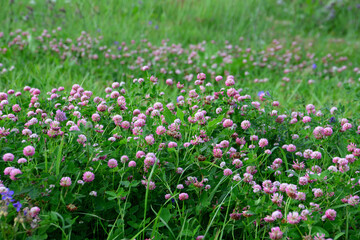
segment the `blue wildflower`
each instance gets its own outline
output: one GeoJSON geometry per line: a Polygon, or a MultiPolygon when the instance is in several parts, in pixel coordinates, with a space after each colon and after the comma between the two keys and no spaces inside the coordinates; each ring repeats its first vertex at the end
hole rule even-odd
{"type": "Polygon", "coordinates": [[[329,121],[331,123],[332,123],[336,122],[335,117],[331,117],[329,121]]]}
{"type": "Polygon", "coordinates": [[[17,213],[18,211],[19,213],[22,206],[22,205],[19,201],[15,203],[13,203],[13,205],[16,209],[17,213]]]}
{"type": "Polygon", "coordinates": [[[312,63],[312,69],[316,69],[317,67],[318,66],[314,63],[313,65],[312,63]]]}
{"type": "Polygon", "coordinates": [[[267,94],[266,95],[270,96],[270,95],[269,91],[266,91],[266,93],[263,91],[259,91],[258,93],[258,97],[259,96],[263,94],[267,94]]]}
{"type": "Polygon", "coordinates": [[[14,194],[14,191],[8,190],[9,191],[1,192],[0,194],[4,196],[4,195],[11,196],[14,194]]]}
{"type": "Polygon", "coordinates": [[[2,200],[6,202],[6,205],[9,205],[9,203],[14,201],[12,197],[12,196],[14,193],[14,191],[6,191],[8,192],[3,192],[1,193],[2,197],[2,200]]]}
{"type": "Polygon", "coordinates": [[[264,91],[259,91],[258,94],[259,97],[261,95],[264,94],[264,91]]]}
{"type": "Polygon", "coordinates": [[[152,25],[152,21],[151,20],[147,23],[150,25],[152,25]]]}

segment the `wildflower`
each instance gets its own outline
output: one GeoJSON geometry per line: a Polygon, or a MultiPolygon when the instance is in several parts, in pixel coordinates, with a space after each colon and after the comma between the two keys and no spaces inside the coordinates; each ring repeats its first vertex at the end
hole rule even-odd
{"type": "Polygon", "coordinates": [[[40,212],[40,208],[36,206],[34,207],[32,207],[29,212],[30,217],[31,217],[35,218],[40,212]]]}
{"type": "Polygon", "coordinates": [[[223,121],[223,126],[224,128],[228,128],[232,126],[233,125],[233,121],[230,119],[225,119],[224,123],[223,121]]]}
{"type": "Polygon", "coordinates": [[[156,134],[161,135],[162,135],[166,132],[166,128],[163,126],[158,126],[156,130],[156,134]]]}
{"type": "Polygon", "coordinates": [[[345,131],[352,128],[352,124],[350,123],[345,123],[342,127],[342,131],[345,131]]]}
{"type": "Polygon", "coordinates": [[[10,175],[11,171],[16,168],[12,167],[6,167],[4,170],[4,175],[10,175]]]}
{"type": "Polygon", "coordinates": [[[6,162],[12,162],[14,159],[14,155],[11,153],[7,153],[3,155],[3,160],[6,162]]]}
{"type": "Polygon", "coordinates": [[[258,136],[257,135],[253,135],[251,136],[250,137],[250,141],[257,141],[258,140],[258,136]]]}
{"type": "Polygon", "coordinates": [[[20,160],[19,158],[17,162],[20,164],[28,162],[26,161],[28,160],[24,158],[20,158],[20,160]]]}
{"type": "Polygon", "coordinates": [[[94,173],[93,173],[89,171],[88,171],[84,173],[83,176],[83,180],[86,182],[91,182],[93,181],[95,177],[94,173]]]}
{"type": "Polygon", "coordinates": [[[241,168],[243,165],[242,161],[239,159],[234,159],[232,163],[232,165],[235,165],[235,168],[241,168]]]}
{"type": "Polygon", "coordinates": [[[180,193],[179,196],[179,200],[184,201],[182,200],[187,200],[189,197],[187,193],[180,193]]]}
{"type": "Polygon", "coordinates": [[[69,211],[73,212],[77,210],[77,207],[73,204],[69,204],[66,206],[69,211]]]}
{"type": "Polygon", "coordinates": [[[129,161],[129,157],[125,155],[124,155],[120,157],[120,161],[123,163],[127,163],[125,162],[129,161]]]}
{"type": "Polygon", "coordinates": [[[23,149],[23,154],[26,156],[33,156],[35,153],[35,148],[32,146],[28,146],[23,149]]]}
{"type": "Polygon", "coordinates": [[[223,154],[221,150],[222,149],[216,148],[213,149],[213,154],[215,158],[221,158],[223,154]]]}
{"type": "Polygon", "coordinates": [[[263,148],[268,145],[268,140],[264,138],[263,138],[259,140],[259,145],[262,149],[263,148]]]}
{"type": "Polygon", "coordinates": [[[292,198],[295,199],[297,195],[297,186],[293,184],[289,184],[287,185],[285,190],[287,195],[292,198]]]}
{"type": "Polygon", "coordinates": [[[241,181],[241,178],[239,174],[236,174],[233,178],[234,181],[241,181]]]}
{"type": "Polygon", "coordinates": [[[289,144],[287,147],[287,151],[290,152],[295,152],[296,150],[296,146],[292,144],[289,144]]]}
{"type": "Polygon", "coordinates": [[[315,128],[313,132],[314,137],[317,139],[321,139],[323,136],[323,128],[318,126],[318,127],[315,128]]]}
{"type": "Polygon", "coordinates": [[[99,122],[101,117],[100,116],[98,113],[94,113],[92,116],[92,120],[95,122],[99,122]]]}
{"type": "Polygon", "coordinates": [[[304,116],[302,120],[305,124],[306,123],[311,122],[311,117],[307,116],[304,116]]]}
{"type": "Polygon", "coordinates": [[[347,144],[347,149],[349,152],[353,152],[356,148],[356,144],[352,143],[351,142],[348,146],[347,144]]]}
{"type": "Polygon", "coordinates": [[[307,112],[310,114],[310,113],[314,113],[315,111],[315,106],[312,104],[308,104],[306,107],[307,112]]]}
{"type": "Polygon", "coordinates": [[[287,222],[291,224],[297,224],[299,223],[301,219],[298,213],[299,212],[290,212],[287,216],[287,222]]]}
{"type": "Polygon", "coordinates": [[[243,130],[245,130],[249,128],[250,128],[251,124],[248,120],[245,120],[241,122],[241,126],[243,130]]]}
{"type": "Polygon", "coordinates": [[[16,181],[14,180],[18,180],[19,179],[15,177],[18,175],[23,173],[22,172],[20,169],[14,168],[15,169],[11,170],[10,175],[10,179],[16,181]]]}
{"type": "Polygon", "coordinates": [[[118,166],[118,163],[116,159],[110,159],[108,162],[109,169],[110,168],[114,168],[118,166]]]}
{"type": "Polygon", "coordinates": [[[221,76],[216,76],[215,79],[218,83],[220,81],[224,78],[221,76]]]}
{"type": "Polygon", "coordinates": [[[64,187],[68,187],[70,186],[72,182],[71,183],[71,178],[69,177],[63,177],[60,181],[60,186],[64,187]]]}
{"type": "Polygon", "coordinates": [[[311,155],[311,159],[321,159],[322,155],[320,152],[316,151],[314,151],[311,155]]]}
{"type": "Polygon", "coordinates": [[[333,132],[332,128],[328,127],[327,127],[323,129],[323,134],[326,136],[331,136],[333,132]]]}
{"type": "Polygon", "coordinates": [[[85,144],[85,143],[87,140],[86,136],[82,134],[81,133],[78,137],[77,142],[81,144],[85,144]]]}
{"type": "Polygon", "coordinates": [[[21,107],[17,104],[15,104],[12,106],[12,110],[15,112],[20,112],[21,111],[21,107]]]}
{"type": "Polygon", "coordinates": [[[177,143],[175,142],[169,142],[168,144],[168,148],[173,148],[177,147],[177,143]]]}
{"type": "Polygon", "coordinates": [[[136,162],[135,161],[131,161],[128,163],[128,167],[136,167],[136,162]]]}
{"type": "Polygon", "coordinates": [[[20,210],[22,206],[22,205],[19,201],[15,203],[13,203],[13,205],[17,212],[20,212],[20,210]]]}
{"type": "Polygon", "coordinates": [[[328,209],[328,211],[327,209],[325,213],[326,219],[327,217],[330,221],[334,221],[336,217],[336,211],[332,209],[328,209]]]}
{"type": "Polygon", "coordinates": [[[57,110],[56,113],[55,120],[61,122],[65,121],[66,119],[67,121],[66,113],[60,110],[57,110]]]}
{"type": "Polygon", "coordinates": [[[233,211],[234,212],[230,214],[230,218],[233,220],[240,220],[241,216],[242,215],[238,212],[235,212],[235,208],[233,211]]]}
{"type": "Polygon", "coordinates": [[[88,194],[91,196],[97,197],[97,192],[96,191],[92,191],[88,194]]]}
{"type": "Polygon", "coordinates": [[[358,205],[360,200],[360,197],[356,195],[355,196],[351,196],[351,194],[347,201],[347,203],[351,205],[352,206],[358,205]]]}
{"type": "Polygon", "coordinates": [[[232,173],[231,169],[228,169],[228,168],[224,170],[224,176],[228,176],[233,174],[232,173]]]}
{"type": "Polygon", "coordinates": [[[308,183],[308,178],[304,177],[300,177],[299,180],[299,184],[302,185],[307,185],[308,183]]]}
{"type": "Polygon", "coordinates": [[[273,193],[271,200],[272,202],[280,207],[283,201],[283,196],[281,194],[277,193],[273,193]]]}
{"type": "Polygon", "coordinates": [[[281,219],[283,217],[283,213],[282,215],[281,211],[277,210],[273,212],[271,216],[275,219],[281,219]]]}
{"type": "Polygon", "coordinates": [[[317,188],[316,188],[312,190],[314,193],[315,198],[323,196],[323,191],[321,189],[317,188]]]}
{"type": "Polygon", "coordinates": [[[279,227],[273,227],[275,228],[271,228],[271,232],[269,232],[270,238],[270,239],[275,240],[282,239],[283,237],[283,233],[280,229],[279,227]]]}

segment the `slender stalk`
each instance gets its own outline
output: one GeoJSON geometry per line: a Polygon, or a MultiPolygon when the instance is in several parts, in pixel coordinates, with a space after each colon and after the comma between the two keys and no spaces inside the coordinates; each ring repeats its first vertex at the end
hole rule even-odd
{"type": "MultiPolygon", "coordinates": [[[[148,202],[149,190],[149,185],[151,181],[153,173],[156,167],[156,164],[158,163],[155,162],[152,168],[149,178],[146,180],[149,182],[147,182],[145,198],[144,212],[143,221],[144,228],[145,228],[146,222],[146,215],[148,202]]],[[[143,232],[143,239],[145,235],[145,232],[143,232]]]]}
{"type": "Polygon", "coordinates": [[[344,239],[348,240],[349,238],[348,239],[349,224],[349,218],[348,205],[346,208],[346,238],[344,239]]]}
{"type": "Polygon", "coordinates": [[[62,157],[62,151],[64,143],[64,135],[61,140],[61,141],[57,157],[56,162],[56,176],[59,177],[60,168],[60,164],[62,159],[61,155],[62,157]]]}

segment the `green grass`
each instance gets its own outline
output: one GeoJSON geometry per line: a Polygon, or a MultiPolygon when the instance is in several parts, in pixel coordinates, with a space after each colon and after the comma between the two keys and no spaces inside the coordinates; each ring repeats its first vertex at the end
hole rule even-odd
{"type": "MultiPolygon", "coordinates": [[[[122,54],[115,42],[126,42],[129,46],[131,40],[135,40],[134,50],[139,46],[147,46],[140,40],[147,39],[155,46],[160,46],[165,38],[169,40],[167,46],[174,44],[181,44],[184,50],[191,52],[191,45],[206,42],[206,50],[198,55],[192,68],[183,62],[176,66],[170,66],[179,58],[186,61],[186,56],[179,57],[175,54],[169,55],[169,62],[153,66],[149,72],[159,78],[161,85],[167,77],[184,83],[184,74],[160,73],[162,64],[173,71],[190,69],[189,73],[196,74],[204,69],[201,64],[221,63],[219,56],[212,62],[210,58],[224,48],[226,41],[234,47],[238,45],[242,49],[251,48],[253,58],[262,59],[260,52],[273,47],[273,39],[279,40],[285,49],[280,53],[285,55],[287,49],[301,56],[309,62],[314,61],[318,66],[315,71],[308,67],[306,70],[284,74],[282,69],[259,68],[244,64],[242,58],[237,58],[223,67],[216,68],[216,75],[225,75],[224,71],[228,70],[236,78],[236,88],[242,88],[244,94],[256,95],[260,91],[269,91],[273,100],[278,100],[290,115],[292,111],[298,111],[311,103],[326,113],[333,105],[345,112],[338,115],[355,119],[360,119],[360,88],[359,83],[360,75],[353,72],[353,68],[358,66],[360,59],[359,53],[360,9],[355,1],[349,0],[320,1],[316,0],[186,0],[105,0],[101,1],[81,0],[58,0],[54,1],[42,0],[0,0],[0,32],[4,32],[4,37],[0,39],[0,48],[8,48],[8,52],[0,55],[0,62],[8,69],[14,65],[14,70],[5,74],[0,74],[0,92],[13,88],[18,91],[27,85],[41,89],[43,94],[55,87],[64,86],[68,92],[75,83],[81,84],[84,89],[93,91],[97,95],[113,82],[129,81],[145,75],[142,71],[128,69],[139,55],[154,63],[153,57],[147,58],[141,53],[134,54],[123,66],[119,61],[108,62],[103,57],[97,61],[78,58],[62,60],[55,54],[47,52],[36,53],[41,44],[34,39],[46,28],[49,32],[59,27],[63,29],[55,34],[57,39],[72,39],[74,43],[83,30],[92,37],[103,37],[99,44],[93,44],[98,48],[106,45],[113,53],[122,54]],[[322,73],[327,68],[321,59],[330,53],[336,58],[343,56],[349,59],[346,63],[336,62],[330,63],[339,67],[346,64],[349,70],[338,74],[322,73]],[[14,37],[9,34],[21,29],[30,33],[25,50],[19,50],[6,44],[14,37]],[[301,49],[297,52],[291,46],[295,40],[301,49]],[[288,84],[282,85],[284,75],[292,79],[288,84]],[[265,83],[254,83],[254,79],[270,79],[265,83]],[[313,60],[306,58],[306,54],[314,54],[313,60]],[[310,79],[316,80],[313,85],[307,84],[310,79]],[[350,78],[355,83],[347,83],[350,78]],[[347,106],[344,111],[341,106],[347,106]],[[216,43],[210,44],[213,39],[216,43]]],[[[161,223],[174,235],[164,219],[171,216],[164,207],[155,210],[148,202],[149,193],[146,189],[143,220],[139,226],[139,236],[144,236],[152,226],[152,236],[159,237],[158,227],[161,223]],[[150,221],[151,214],[157,215],[150,221]]],[[[205,234],[222,238],[223,231],[211,232],[217,223],[213,221],[221,214],[220,207],[227,207],[225,216],[228,216],[229,204],[235,191],[231,188],[222,198],[209,221],[205,234]]],[[[118,194],[117,201],[120,209],[114,224],[110,229],[98,216],[96,226],[103,228],[111,240],[124,234],[123,229],[116,229],[116,226],[123,226],[126,204],[120,208],[120,199],[118,194]]],[[[181,218],[181,231],[187,232],[198,225],[196,217],[188,219],[188,214],[181,211],[181,206],[176,205],[176,210],[181,218]]],[[[130,106],[144,98],[140,93],[148,93],[147,89],[137,91],[138,96],[128,92],[130,106]]],[[[57,156],[56,174],[59,175],[62,145],[57,156]]],[[[171,97],[180,96],[180,91],[174,88],[171,97]]],[[[154,175],[155,164],[149,178],[162,178],[154,175]]],[[[212,199],[220,183],[211,192],[212,199]]],[[[93,50],[93,53],[102,54],[100,50],[93,50]]],[[[252,223],[248,223],[249,229],[253,229],[252,223]]],[[[51,156],[46,156],[45,165],[47,170],[47,158],[51,156]]],[[[244,232],[244,237],[253,233],[244,232]]],[[[165,103],[165,98],[157,97],[165,103]]],[[[61,225],[55,225],[58,229],[62,229],[61,225]]],[[[65,236],[67,231],[61,230],[65,236]]],[[[192,136],[191,132],[186,137],[192,136]]]]}
{"type": "Polygon", "coordinates": [[[201,1],[191,0],[158,0],[131,1],[123,0],[93,1],[77,0],[40,1],[34,0],[35,4],[31,4],[31,1],[7,1],[3,0],[0,12],[0,22],[6,32],[21,28],[21,29],[40,28],[51,29],[61,26],[65,29],[67,35],[75,37],[82,31],[86,31],[92,34],[99,32],[110,42],[117,41],[128,41],[134,39],[145,38],[157,42],[168,37],[172,41],[186,44],[206,40],[225,40],[233,41],[242,36],[253,41],[253,46],[272,38],[285,38],[297,36],[306,37],[336,37],[356,39],[360,26],[357,16],[360,12],[355,1],[290,1],[256,0],[252,1],[238,0],[205,0],[201,1]]]}
{"type": "MultiPolygon", "coordinates": [[[[255,51],[266,50],[274,39],[281,40],[285,48],[289,47],[293,41],[298,41],[304,50],[311,41],[315,45],[311,48],[318,62],[329,53],[348,57],[353,66],[360,60],[358,55],[360,22],[356,20],[360,10],[354,1],[272,1],[256,0],[252,1],[232,0],[205,0],[201,1],[191,0],[151,0],[137,1],[119,0],[97,1],[72,1],[68,0],[46,1],[7,1],[1,1],[0,18],[1,30],[5,35],[0,42],[0,47],[6,47],[6,42],[10,39],[9,33],[21,29],[31,32],[34,27],[38,33],[45,29],[50,31],[59,27],[63,29],[56,37],[64,39],[70,38],[75,40],[83,30],[93,36],[103,36],[102,45],[113,46],[115,41],[128,43],[135,39],[137,45],[141,39],[147,39],[155,45],[160,45],[162,39],[169,39],[169,43],[181,43],[186,50],[190,44],[214,40],[221,45],[227,40],[234,45],[238,44],[243,48],[251,47],[255,51]],[[244,37],[244,41],[239,43],[239,37],[244,37]]],[[[114,65],[108,67],[102,62],[97,65],[87,61],[77,64],[68,60],[64,62],[53,56],[37,54],[30,50],[35,46],[30,46],[22,52],[10,50],[6,55],[0,55],[0,62],[9,67],[14,65],[16,70],[5,75],[0,75],[0,89],[18,88],[27,85],[31,85],[46,91],[61,84],[68,88],[75,83],[81,83],[85,88],[103,92],[104,85],[113,81],[129,81],[130,77],[123,76],[124,73],[136,76],[136,72],[131,72],[125,67],[114,65]]],[[[313,72],[289,74],[291,80],[302,79],[301,85],[291,83],[284,87],[280,86],[280,79],[284,76],[280,71],[265,70],[254,71],[242,81],[242,87],[252,92],[268,90],[275,95],[278,100],[291,103],[289,109],[298,101],[326,106],[339,103],[352,106],[351,111],[359,110],[356,93],[358,86],[351,85],[339,88],[334,92],[338,82],[344,82],[350,77],[357,81],[356,76],[347,74],[325,77],[313,72]],[[268,83],[256,85],[251,82],[256,78],[270,78],[268,83]],[[310,87],[305,83],[311,78],[317,82],[310,87]]],[[[242,78],[244,69],[240,62],[234,62],[227,67],[236,76],[242,78]]],[[[209,44],[203,57],[210,56],[218,51],[219,46],[209,44]]]]}

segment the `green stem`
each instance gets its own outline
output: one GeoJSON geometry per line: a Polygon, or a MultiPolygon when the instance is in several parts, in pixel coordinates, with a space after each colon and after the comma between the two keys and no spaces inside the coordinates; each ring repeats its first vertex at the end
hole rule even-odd
{"type": "Polygon", "coordinates": [[[59,149],[56,161],[56,176],[59,177],[60,168],[60,164],[62,159],[61,160],[62,151],[64,143],[64,137],[62,137],[62,138],[59,149]]]}
{"type": "Polygon", "coordinates": [[[344,239],[348,240],[349,239],[348,236],[349,224],[349,220],[348,205],[346,208],[346,238],[344,239]]]}
{"type": "MultiPolygon", "coordinates": [[[[143,221],[144,229],[146,226],[146,216],[148,201],[149,189],[149,185],[151,181],[152,177],[153,174],[156,167],[157,163],[155,162],[152,168],[149,178],[147,180],[146,192],[145,199],[144,214],[143,221]]],[[[143,239],[145,236],[145,232],[143,232],[143,239]]]]}
{"type": "Polygon", "coordinates": [[[296,223],[295,226],[299,232],[303,239],[303,235],[297,225],[296,223]]]}

